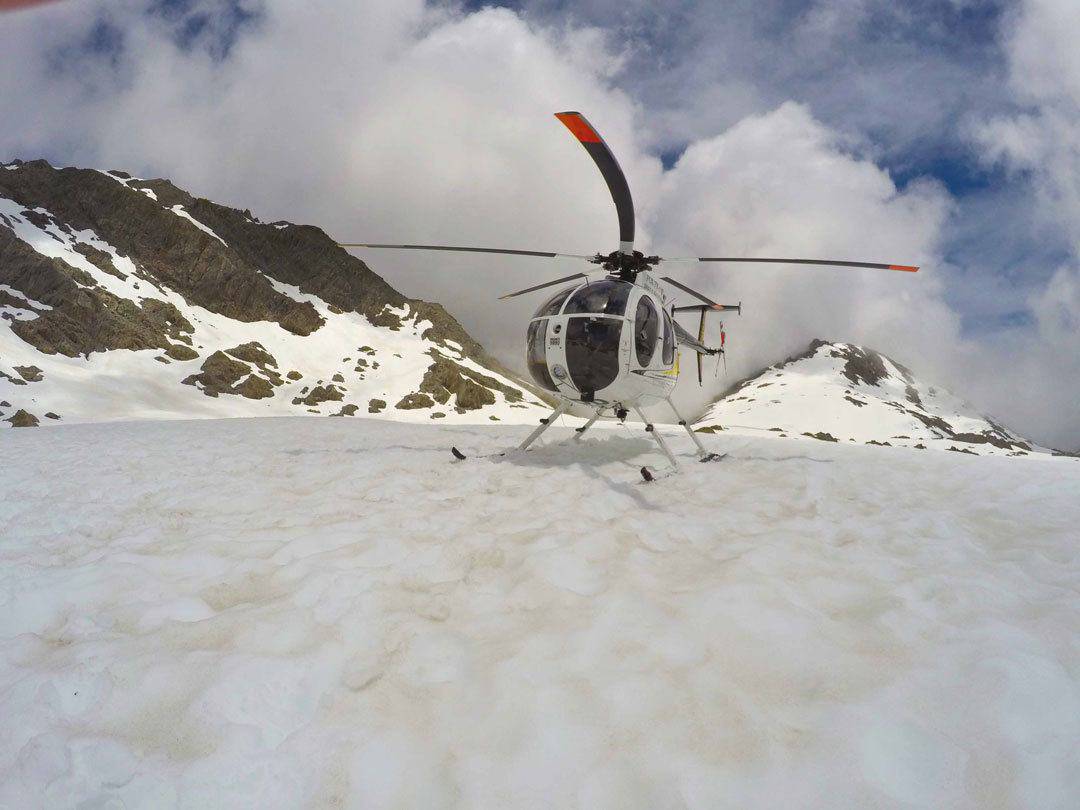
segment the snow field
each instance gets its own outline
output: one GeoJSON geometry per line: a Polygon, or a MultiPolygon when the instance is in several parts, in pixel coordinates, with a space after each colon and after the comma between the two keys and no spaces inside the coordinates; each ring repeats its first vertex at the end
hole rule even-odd
{"type": "Polygon", "coordinates": [[[0,807],[514,807],[663,808],[827,807],[1072,808],[1080,797],[1080,564],[1080,460],[977,457],[718,434],[702,438],[728,460],[697,465],[687,438],[669,434],[685,472],[650,485],[639,483],[637,467],[661,460],[640,428],[611,429],[576,446],[562,427],[549,430],[546,445],[522,457],[449,463],[449,445],[480,453],[515,444],[528,428],[411,425],[365,420],[291,418],[79,425],[3,434],[0,454],[0,807]]]}

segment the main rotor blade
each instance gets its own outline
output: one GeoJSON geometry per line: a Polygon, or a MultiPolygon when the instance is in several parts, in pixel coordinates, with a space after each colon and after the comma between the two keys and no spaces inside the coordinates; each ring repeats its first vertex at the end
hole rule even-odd
{"type": "Polygon", "coordinates": [[[537,285],[500,296],[498,300],[504,300],[565,282],[580,278],[588,278],[587,274],[583,273],[577,273],[572,275],[550,281],[537,285]]]}
{"type": "Polygon", "coordinates": [[[574,111],[567,111],[554,114],[579,141],[596,164],[607,184],[617,210],[620,236],[620,252],[632,253],[635,233],[635,219],[632,197],[624,174],[612,152],[597,132],[581,113],[574,111]]]}
{"type": "Polygon", "coordinates": [[[920,268],[916,266],[912,266],[882,263],[858,262],[839,260],[800,259],[784,258],[754,258],[732,257],[686,257],[682,258],[664,258],[660,260],[667,263],[684,262],[752,263],[792,264],[876,269],[909,272],[917,272],[920,268]]]}
{"type": "MultiPolygon", "coordinates": [[[[741,305],[726,305],[720,304],[700,293],[675,280],[665,276],[660,279],[693,296],[707,304],[709,309],[720,311],[739,311],[741,315],[741,305]]],[[[674,312],[693,310],[699,309],[698,306],[675,307],[674,312]]]]}
{"type": "Polygon", "coordinates": [[[339,247],[353,248],[397,249],[463,252],[531,256],[551,258],[568,258],[591,259],[591,256],[571,254],[511,249],[503,249],[480,247],[404,244],[358,243],[336,243],[339,247]]]}

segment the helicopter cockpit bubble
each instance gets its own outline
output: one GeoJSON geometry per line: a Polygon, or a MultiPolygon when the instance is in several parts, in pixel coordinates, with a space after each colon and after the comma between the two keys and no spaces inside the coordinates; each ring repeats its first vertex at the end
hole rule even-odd
{"type": "Polygon", "coordinates": [[[624,314],[629,297],[635,286],[629,282],[613,279],[607,279],[587,284],[579,288],[568,301],[563,311],[566,315],[591,313],[615,316],[620,316],[624,314]]]}

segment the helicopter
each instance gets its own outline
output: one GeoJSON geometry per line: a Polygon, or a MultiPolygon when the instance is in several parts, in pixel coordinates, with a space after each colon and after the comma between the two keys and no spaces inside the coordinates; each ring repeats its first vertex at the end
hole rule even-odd
{"type": "MultiPolygon", "coordinates": [[[[670,400],[680,373],[680,348],[696,353],[698,383],[702,383],[702,358],[725,354],[726,332],[720,323],[720,346],[705,345],[706,315],[711,312],[734,312],[741,315],[741,304],[722,304],[668,276],[655,276],[655,268],[662,264],[692,263],[809,265],[917,272],[918,266],[840,260],[731,257],[670,258],[644,254],[634,248],[635,214],[631,193],[623,171],[603,138],[579,111],[555,112],[555,116],[588,152],[606,182],[617,212],[619,248],[606,254],[583,255],[543,251],[462,246],[342,242],[339,246],[349,248],[464,252],[584,260],[599,268],[554,279],[500,296],[504,300],[570,282],[538,307],[528,324],[525,337],[526,365],[534,382],[558,400],[553,411],[516,449],[525,452],[557,419],[575,405],[593,411],[585,423],[576,429],[576,441],[606,413],[624,422],[631,410],[641,421],[671,465],[671,471],[678,471],[678,460],[642,409],[665,402],[695,445],[700,462],[716,461],[724,456],[709,452],[670,400]],[[676,315],[693,312],[699,315],[697,337],[674,320],[676,315]],[[678,306],[668,298],[664,283],[693,298],[696,303],[678,306]]],[[[657,472],[648,467],[640,468],[645,481],[654,481],[657,472]]],[[[456,447],[451,449],[458,460],[467,458],[456,447]]]]}

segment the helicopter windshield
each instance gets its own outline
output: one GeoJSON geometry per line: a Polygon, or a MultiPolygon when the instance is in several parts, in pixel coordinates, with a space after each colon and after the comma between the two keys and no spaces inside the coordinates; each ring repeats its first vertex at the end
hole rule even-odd
{"type": "Polygon", "coordinates": [[[587,284],[576,291],[565,307],[564,314],[600,314],[616,316],[622,316],[625,311],[628,298],[634,286],[628,282],[612,279],[607,279],[601,281],[587,284]]]}
{"type": "Polygon", "coordinates": [[[566,357],[572,383],[583,393],[595,393],[614,382],[619,372],[619,348],[623,320],[614,318],[594,317],[578,317],[569,319],[566,336],[566,357]]]}

